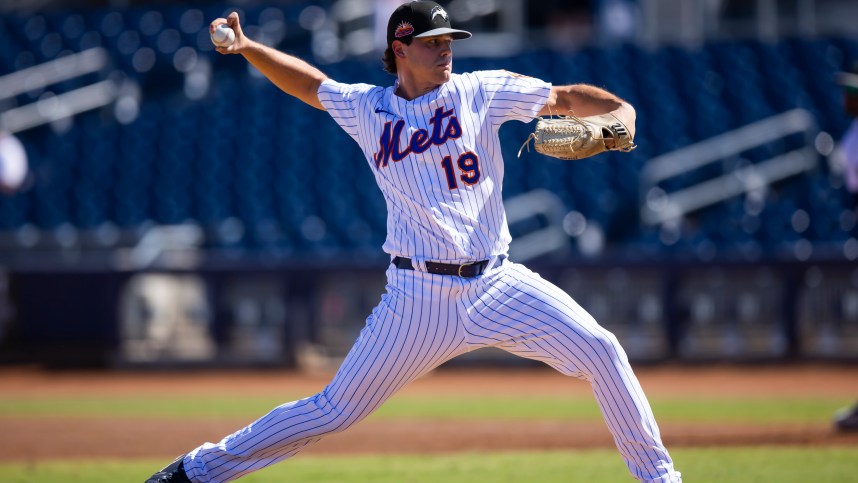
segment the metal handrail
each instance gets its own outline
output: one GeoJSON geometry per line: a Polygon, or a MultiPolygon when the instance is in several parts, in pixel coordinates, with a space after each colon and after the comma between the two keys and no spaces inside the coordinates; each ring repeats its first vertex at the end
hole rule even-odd
{"type": "Polygon", "coordinates": [[[803,109],[794,109],[674,151],[652,159],[642,169],[640,187],[640,213],[643,223],[653,225],[679,218],[688,213],[719,202],[742,193],[762,188],[776,181],[813,169],[818,162],[818,154],[814,147],[814,142],[818,129],[814,115],[803,109]],[[650,191],[661,181],[689,172],[714,162],[723,160],[754,148],[791,135],[805,133],[805,147],[736,170],[670,193],[660,192],[657,202],[649,200],[650,191]]]}
{"type": "Polygon", "coordinates": [[[816,128],[817,124],[812,114],[804,109],[794,109],[785,112],[676,150],[670,153],[651,159],[644,167],[641,174],[644,182],[653,184],[714,162],[795,133],[806,132],[816,128]]]}
{"type": "Polygon", "coordinates": [[[47,96],[35,102],[0,113],[0,128],[12,133],[16,133],[37,126],[69,117],[78,113],[97,108],[110,104],[119,96],[120,89],[113,80],[105,80],[61,94],[53,96],[47,96]]]}
{"type": "Polygon", "coordinates": [[[0,77],[0,101],[13,97],[26,92],[43,88],[47,86],[87,74],[99,71],[106,67],[109,61],[108,53],[104,48],[96,47],[77,53],[69,55],[18,71],[0,77]]]}

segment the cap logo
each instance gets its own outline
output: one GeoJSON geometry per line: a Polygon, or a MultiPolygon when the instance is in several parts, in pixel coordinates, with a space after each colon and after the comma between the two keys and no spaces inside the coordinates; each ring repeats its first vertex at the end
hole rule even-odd
{"type": "Polygon", "coordinates": [[[403,20],[397,27],[394,34],[394,38],[401,38],[409,36],[414,33],[414,29],[413,25],[403,20]]]}
{"type": "Polygon", "coordinates": [[[432,8],[430,15],[431,15],[431,20],[434,22],[436,16],[441,16],[444,21],[448,23],[449,23],[449,18],[447,13],[442,7],[438,6],[432,8]]]}

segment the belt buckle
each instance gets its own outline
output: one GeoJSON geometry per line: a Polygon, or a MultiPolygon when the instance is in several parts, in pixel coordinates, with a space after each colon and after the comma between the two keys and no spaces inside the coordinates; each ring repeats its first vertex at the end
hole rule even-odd
{"type": "Polygon", "coordinates": [[[463,277],[462,273],[461,273],[463,268],[474,264],[474,262],[470,262],[472,263],[460,264],[457,270],[457,274],[459,277],[463,277]]]}

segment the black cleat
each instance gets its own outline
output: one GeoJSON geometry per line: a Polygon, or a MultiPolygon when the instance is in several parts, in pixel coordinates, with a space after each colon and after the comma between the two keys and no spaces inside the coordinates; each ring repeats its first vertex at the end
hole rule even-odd
{"type": "Polygon", "coordinates": [[[837,412],[834,419],[834,424],[836,429],[843,432],[847,432],[858,431],[858,403],[853,406],[843,409],[837,412]]]}
{"type": "Polygon", "coordinates": [[[183,459],[185,455],[182,455],[167,466],[147,479],[144,483],[190,483],[183,466],[183,459]]]}

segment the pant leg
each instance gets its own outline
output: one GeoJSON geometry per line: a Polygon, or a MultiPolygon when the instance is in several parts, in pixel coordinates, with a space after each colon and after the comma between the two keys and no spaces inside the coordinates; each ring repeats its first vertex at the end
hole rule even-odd
{"type": "Polygon", "coordinates": [[[472,342],[496,346],[523,357],[542,361],[564,374],[587,380],[591,386],[607,425],[621,454],[633,476],[641,481],[656,482],[672,482],[681,480],[663,443],[649,404],[621,346],[614,335],[602,327],[566,293],[521,265],[506,262],[504,266],[475,281],[466,292],[463,302],[468,311],[465,325],[472,342]]]}
{"type": "Polygon", "coordinates": [[[191,481],[226,482],[286,459],[330,434],[342,431],[363,419],[409,382],[465,350],[464,337],[455,307],[455,292],[461,290],[461,285],[453,278],[391,268],[388,272],[387,292],[367,320],[367,324],[329,385],[316,395],[279,406],[258,420],[215,444],[205,443],[188,454],[183,461],[191,481]]]}

